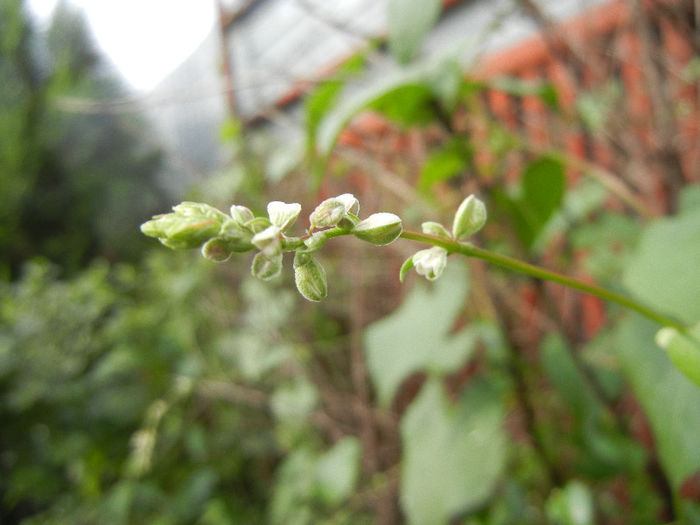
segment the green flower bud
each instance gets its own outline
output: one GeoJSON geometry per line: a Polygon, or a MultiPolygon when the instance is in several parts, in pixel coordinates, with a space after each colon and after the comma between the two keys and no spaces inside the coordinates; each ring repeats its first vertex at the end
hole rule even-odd
{"type": "Polygon", "coordinates": [[[255,217],[252,211],[246,207],[237,205],[232,205],[230,209],[230,214],[234,221],[241,226],[255,217]]]}
{"type": "Polygon", "coordinates": [[[227,249],[233,252],[245,252],[254,248],[251,242],[253,234],[246,228],[235,221],[227,218],[222,225],[218,237],[219,238],[226,243],[227,249]]]}
{"type": "Polygon", "coordinates": [[[232,253],[232,252],[227,246],[225,241],[220,238],[212,238],[203,245],[201,251],[203,256],[206,258],[216,262],[223,262],[229,259],[232,253]]]}
{"type": "Polygon", "coordinates": [[[319,204],[309,216],[309,221],[312,229],[330,227],[336,226],[340,220],[346,217],[346,209],[345,205],[342,201],[335,198],[331,198],[326,200],[319,204]]]}
{"type": "Polygon", "coordinates": [[[485,225],[487,218],[487,212],[484,203],[473,195],[469,195],[460,205],[454,217],[452,232],[455,239],[461,240],[478,232],[485,225]]]}
{"type": "Polygon", "coordinates": [[[300,294],[308,300],[316,302],[323,300],[327,295],[327,280],[325,271],[315,258],[309,254],[296,252],[294,260],[295,283],[300,294]]]}
{"type": "Polygon", "coordinates": [[[286,203],[278,201],[271,201],[267,206],[268,215],[272,224],[278,227],[281,231],[285,231],[295,222],[301,211],[301,205],[297,203],[286,203]]]}
{"type": "Polygon", "coordinates": [[[256,277],[262,280],[270,280],[277,276],[281,273],[282,265],[282,253],[273,254],[269,255],[264,252],[259,252],[254,258],[251,267],[251,274],[256,277]]]}
{"type": "Polygon", "coordinates": [[[208,205],[188,202],[183,202],[173,208],[173,213],[154,216],[151,220],[141,225],[141,230],[145,235],[157,238],[163,244],[174,249],[196,248],[218,234],[223,221],[226,217],[223,213],[208,205]]]}
{"type": "Polygon", "coordinates": [[[422,223],[422,232],[426,234],[435,236],[447,239],[451,239],[451,236],[445,227],[441,224],[436,222],[429,221],[422,223]]]}
{"type": "Polygon", "coordinates": [[[207,204],[188,201],[185,201],[173,207],[173,210],[176,214],[184,216],[205,217],[215,220],[220,221],[225,217],[225,214],[219,210],[207,204]]]}
{"type": "Polygon", "coordinates": [[[399,237],[402,231],[401,219],[396,215],[391,213],[382,212],[373,214],[366,219],[360,222],[353,228],[352,233],[358,238],[376,245],[385,245],[391,243],[399,237]]]}
{"type": "Polygon", "coordinates": [[[433,247],[429,249],[422,250],[413,255],[412,262],[418,274],[424,276],[429,280],[435,280],[443,273],[447,260],[447,251],[440,247],[433,247]]]}

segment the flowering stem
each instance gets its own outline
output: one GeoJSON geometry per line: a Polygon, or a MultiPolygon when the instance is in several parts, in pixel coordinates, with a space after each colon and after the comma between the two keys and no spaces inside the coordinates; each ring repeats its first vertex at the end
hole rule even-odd
{"type": "Polygon", "coordinates": [[[417,232],[404,230],[401,235],[402,238],[444,248],[449,253],[457,253],[469,257],[475,257],[496,265],[541,279],[555,282],[621,305],[637,312],[663,326],[670,326],[684,333],[687,328],[682,324],[629,297],[605,288],[578,280],[534,265],[480,248],[471,244],[443,238],[417,232]]]}

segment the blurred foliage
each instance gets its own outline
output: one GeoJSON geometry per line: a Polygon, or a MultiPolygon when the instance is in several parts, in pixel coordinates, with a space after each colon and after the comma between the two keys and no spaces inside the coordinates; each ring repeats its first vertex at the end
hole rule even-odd
{"type": "Polygon", "coordinates": [[[59,264],[64,271],[75,271],[96,255],[135,260],[146,244],[132,232],[143,219],[164,205],[157,182],[162,164],[161,153],[147,141],[142,122],[135,115],[114,113],[81,106],[80,100],[103,100],[123,97],[127,92],[96,50],[81,14],[64,1],[59,3],[48,30],[40,33],[31,28],[20,0],[6,0],[1,5],[0,25],[0,130],[3,140],[0,149],[0,268],[5,275],[16,275],[23,260],[40,254],[59,264]]]}

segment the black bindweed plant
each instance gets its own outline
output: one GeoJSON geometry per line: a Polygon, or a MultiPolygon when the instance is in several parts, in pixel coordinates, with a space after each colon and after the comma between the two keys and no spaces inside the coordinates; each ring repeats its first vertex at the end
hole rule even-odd
{"type": "Polygon", "coordinates": [[[700,385],[700,352],[698,343],[685,325],[626,295],[475,246],[466,240],[482,229],[487,219],[487,211],[483,202],[472,194],[464,199],[455,213],[451,231],[438,222],[422,222],[421,232],[404,230],[401,218],[393,213],[383,212],[373,214],[363,220],[359,218],[360,202],[351,194],[343,194],[319,203],[309,216],[309,227],[301,237],[286,234],[301,214],[301,204],[272,201],[267,204],[268,217],[255,216],[251,210],[243,206],[233,204],[228,215],[209,205],[195,202],[184,202],[174,207],[171,213],[155,216],[140,227],[144,234],[156,238],[163,244],[174,249],[201,247],[202,256],[217,262],[227,261],[234,252],[257,251],[251,263],[251,275],[263,280],[269,280],[279,275],[282,269],[283,253],[295,252],[293,265],[297,290],[309,301],[321,301],[328,295],[327,274],[315,255],[332,238],[350,234],[363,241],[380,246],[390,244],[400,237],[430,245],[430,248],[420,250],[406,260],[400,269],[400,281],[412,269],[429,280],[438,279],[446,267],[448,254],[456,254],[478,258],[501,267],[567,286],[615,303],[637,312],[663,327],[657,335],[657,343],[668,351],[675,364],[700,385]]]}

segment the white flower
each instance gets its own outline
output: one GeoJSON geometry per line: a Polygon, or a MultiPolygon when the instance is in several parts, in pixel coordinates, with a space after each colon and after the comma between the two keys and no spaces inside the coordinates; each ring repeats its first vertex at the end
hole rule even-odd
{"type": "Polygon", "coordinates": [[[281,231],[285,231],[295,222],[301,211],[301,205],[298,203],[286,203],[279,201],[270,201],[267,206],[267,210],[269,218],[272,224],[278,227],[281,231]]]}
{"type": "Polygon", "coordinates": [[[447,259],[447,252],[444,248],[438,247],[432,247],[432,248],[419,251],[413,255],[412,260],[414,266],[418,274],[424,276],[429,280],[435,280],[441,275],[446,265],[447,259]]]}
{"type": "Polygon", "coordinates": [[[232,205],[230,208],[230,214],[233,219],[239,226],[243,226],[243,225],[254,218],[253,212],[248,208],[244,206],[236,205],[232,205]]]}

